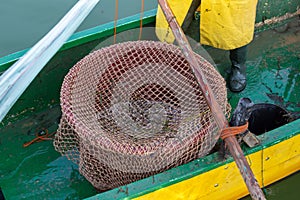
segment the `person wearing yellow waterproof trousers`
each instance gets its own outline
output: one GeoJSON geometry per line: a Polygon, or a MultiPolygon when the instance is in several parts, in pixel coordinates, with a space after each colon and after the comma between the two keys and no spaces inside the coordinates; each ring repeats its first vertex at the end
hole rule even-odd
{"type": "MultiPolygon", "coordinates": [[[[173,12],[178,22],[184,30],[188,26],[196,9],[200,10],[200,44],[207,45],[226,50],[230,50],[231,70],[229,78],[229,89],[234,92],[241,92],[246,86],[246,65],[247,45],[252,41],[254,34],[254,25],[255,21],[257,0],[179,0],[168,0],[169,5],[173,12]]],[[[175,39],[169,27],[160,7],[158,7],[156,19],[156,34],[161,41],[172,43],[175,39]]]]}

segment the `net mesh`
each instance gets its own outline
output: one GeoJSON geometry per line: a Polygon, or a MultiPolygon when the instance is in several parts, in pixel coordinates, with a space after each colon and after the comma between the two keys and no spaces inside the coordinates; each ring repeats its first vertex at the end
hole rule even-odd
{"type": "MultiPolygon", "coordinates": [[[[98,190],[105,190],[113,188],[144,178],[190,161],[205,155],[212,149],[219,137],[219,130],[187,61],[183,56],[179,48],[172,44],[150,41],[135,41],[116,44],[93,52],[85,57],[74,66],[65,77],[61,91],[62,118],[54,142],[55,149],[79,165],[79,170],[98,190]]],[[[224,113],[229,113],[225,81],[212,65],[195,53],[200,66],[210,85],[224,113]]]]}

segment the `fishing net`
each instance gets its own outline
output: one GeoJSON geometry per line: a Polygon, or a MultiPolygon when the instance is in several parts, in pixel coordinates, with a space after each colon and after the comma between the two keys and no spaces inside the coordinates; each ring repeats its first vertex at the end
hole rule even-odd
{"type": "MultiPolygon", "coordinates": [[[[95,51],[84,58],[75,65],[65,77],[61,91],[62,118],[54,142],[55,149],[79,165],[80,172],[99,190],[105,190],[113,188],[144,178],[190,161],[205,155],[212,149],[219,137],[218,127],[206,103],[205,99],[193,74],[188,63],[179,49],[175,45],[151,41],[136,41],[117,44],[95,51]]],[[[200,56],[195,54],[200,66],[208,81],[223,112],[228,114],[227,93],[224,80],[214,67],[200,56]]]]}

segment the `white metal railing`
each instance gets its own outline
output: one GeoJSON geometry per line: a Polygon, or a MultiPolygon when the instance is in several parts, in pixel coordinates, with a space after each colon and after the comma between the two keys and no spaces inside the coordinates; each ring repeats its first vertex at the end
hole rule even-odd
{"type": "Polygon", "coordinates": [[[47,63],[54,55],[60,48],[64,43],[75,31],[82,22],[88,15],[91,11],[97,4],[100,0],[79,0],[67,14],[59,21],[57,25],[36,44],[21,58],[13,65],[1,75],[0,80],[0,123],[11,108],[32,81],[47,63]]]}

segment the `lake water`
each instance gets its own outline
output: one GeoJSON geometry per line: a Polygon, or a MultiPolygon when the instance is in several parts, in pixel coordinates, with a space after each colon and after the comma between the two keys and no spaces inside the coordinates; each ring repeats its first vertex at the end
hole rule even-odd
{"type": "MultiPolygon", "coordinates": [[[[0,3],[0,57],[7,55],[11,53],[31,47],[45,35],[68,11],[72,6],[76,4],[77,0],[3,0],[0,3]]],[[[78,31],[93,27],[113,20],[115,13],[115,0],[101,0],[79,28],[78,31]]],[[[139,13],[141,9],[141,0],[119,0],[119,10],[118,14],[119,18],[139,13]]],[[[157,0],[145,0],[144,10],[148,10],[156,8],[157,4],[157,0]]]]}
{"type": "MultiPolygon", "coordinates": [[[[49,31],[67,12],[78,0],[7,0],[0,2],[0,57],[7,55],[11,53],[31,47],[49,31]]],[[[299,172],[271,186],[266,189],[268,199],[299,199],[300,174],[299,172]]],[[[78,31],[93,27],[114,20],[115,1],[111,0],[102,0],[79,28],[78,31]]],[[[141,0],[119,0],[119,18],[139,13],[141,8],[141,0]]],[[[145,10],[156,8],[157,4],[157,0],[145,0],[145,10]]]]}

